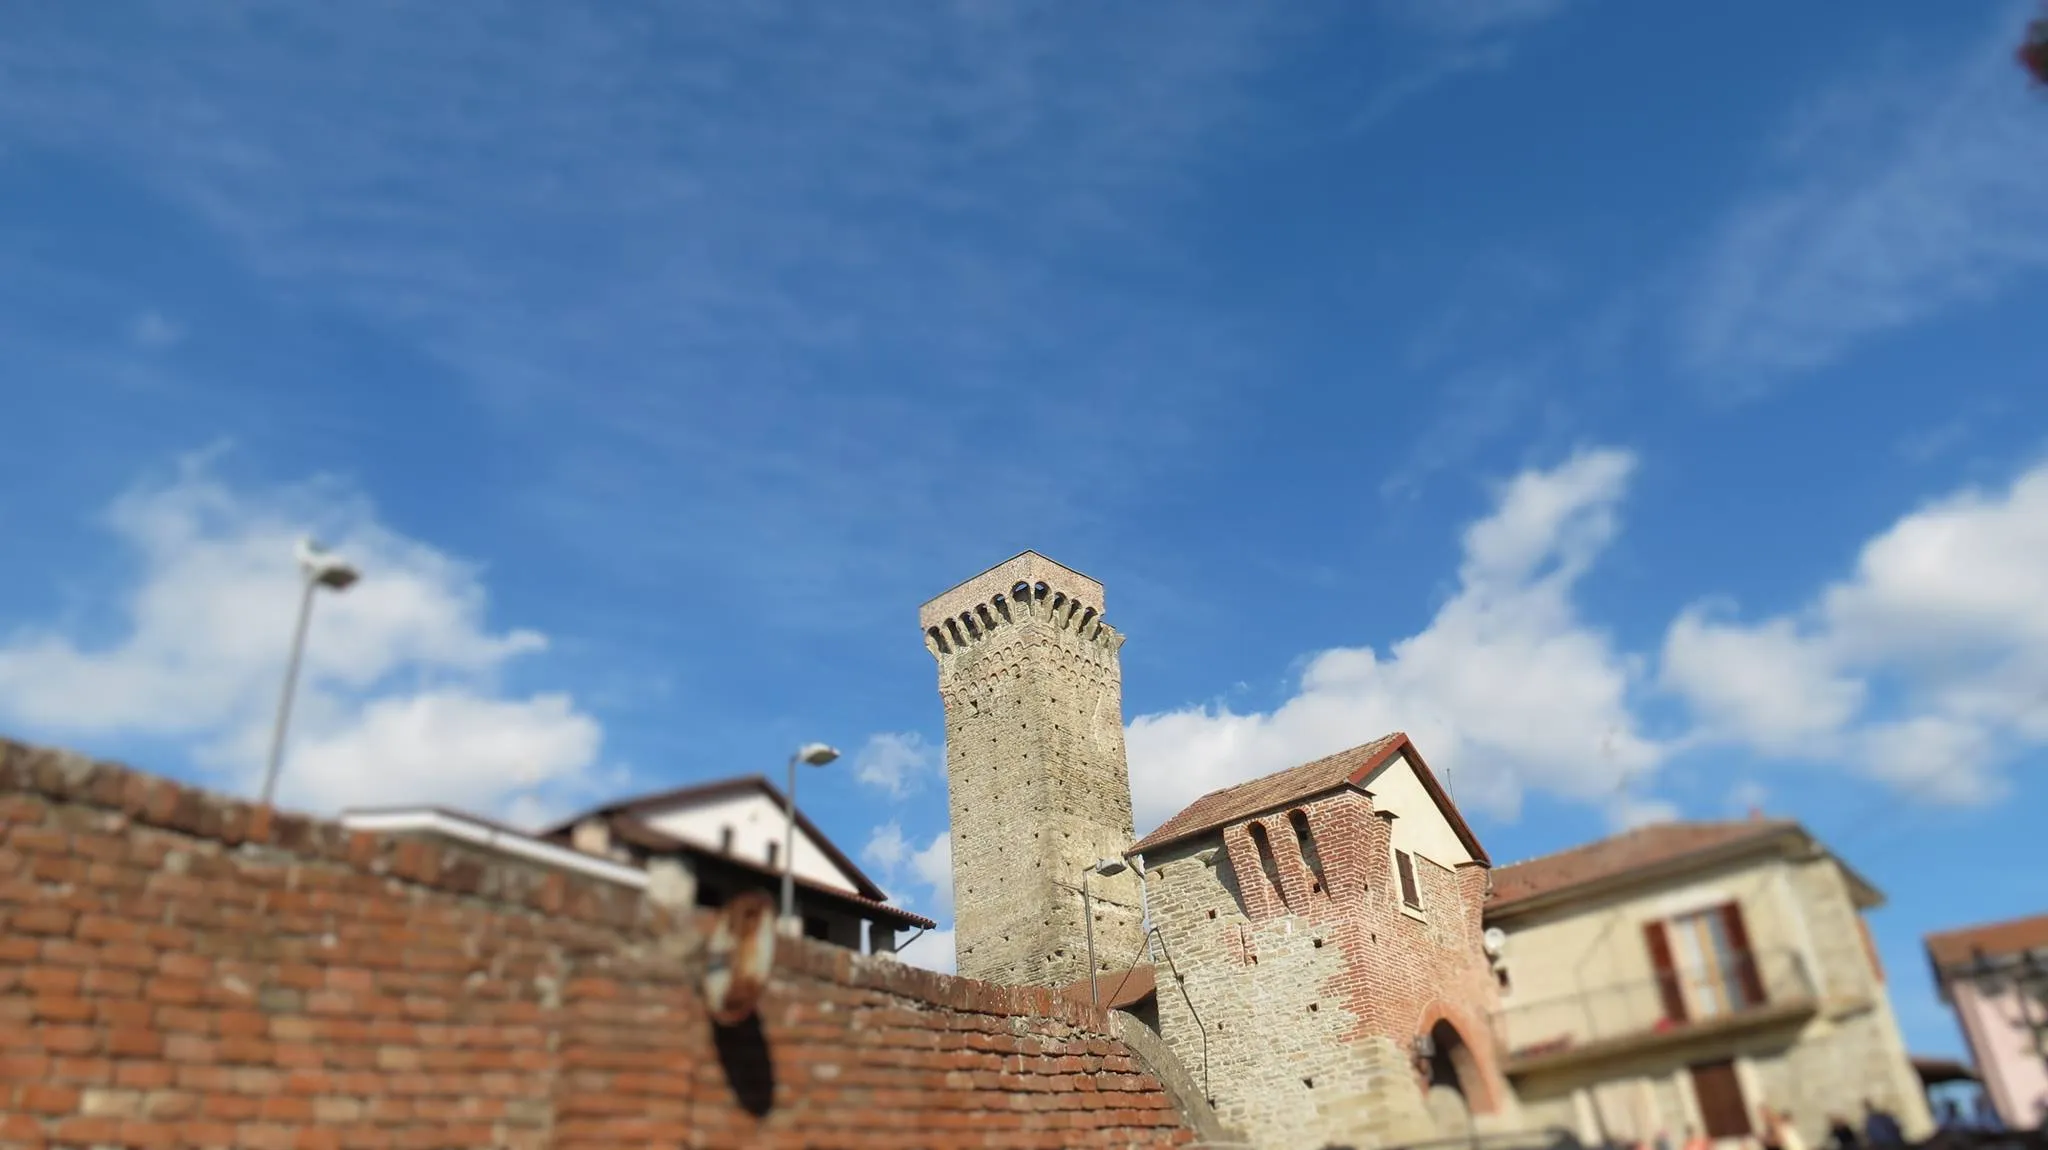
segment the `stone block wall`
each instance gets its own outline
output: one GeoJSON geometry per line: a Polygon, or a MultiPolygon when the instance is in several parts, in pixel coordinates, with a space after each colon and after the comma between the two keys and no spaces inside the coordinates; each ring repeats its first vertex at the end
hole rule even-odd
{"type": "Polygon", "coordinates": [[[1414,1054],[1414,1040],[1445,1020],[1463,1037],[1461,1084],[1481,1130],[1492,1127],[1513,1105],[1496,1069],[1488,1023],[1497,990],[1479,940],[1486,871],[1476,864],[1453,871],[1417,859],[1426,910],[1418,917],[1403,909],[1391,859],[1389,828],[1359,791],[1343,791],[1303,805],[1319,869],[1304,859],[1287,810],[1229,825],[1219,834],[1174,845],[1145,859],[1162,951],[1157,957],[1161,1032],[1185,1066],[1210,1093],[1224,1122],[1250,1132],[1259,1146],[1384,1145],[1466,1133],[1440,1130],[1426,1103],[1425,1063],[1414,1054]],[[1251,833],[1255,824],[1264,829],[1272,860],[1272,877],[1251,833]]]}
{"type": "MultiPolygon", "coordinates": [[[[1083,870],[1100,859],[1118,857],[1132,842],[1132,814],[1123,735],[1119,651],[1125,638],[1100,620],[1100,585],[1029,553],[989,571],[928,605],[922,616],[944,706],[958,970],[964,975],[1016,985],[1061,986],[1089,975],[1081,889],[1083,870]]],[[[1139,957],[1141,913],[1135,873],[1091,879],[1097,970],[1129,965],[1139,957]]]]}
{"type": "Polygon", "coordinates": [[[1121,1040],[1110,1015],[1049,994],[932,974],[806,940],[783,940],[761,1010],[750,1023],[723,1031],[708,1024],[700,997],[702,919],[621,888],[425,842],[392,840],[254,809],[139,773],[0,740],[0,1149],[100,1146],[473,1150],[477,1147],[1032,1147],[1184,1145],[1195,1139],[1171,1096],[1121,1040]]]}

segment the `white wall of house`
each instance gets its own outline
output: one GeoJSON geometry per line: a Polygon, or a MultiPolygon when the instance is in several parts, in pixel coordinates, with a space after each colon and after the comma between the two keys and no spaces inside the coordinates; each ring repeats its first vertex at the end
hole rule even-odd
{"type": "MultiPolygon", "coordinates": [[[[781,806],[762,792],[756,791],[709,800],[642,816],[645,822],[660,833],[715,851],[721,850],[728,829],[731,833],[731,855],[764,866],[770,863],[769,846],[773,844],[775,865],[779,868],[785,833],[785,816],[781,806]]],[[[798,876],[838,890],[858,894],[856,885],[800,826],[797,831],[794,872],[798,876]]]]}
{"type": "Polygon", "coordinates": [[[1393,757],[1367,778],[1362,788],[1371,794],[1375,811],[1393,813],[1392,848],[1417,855],[1450,870],[1474,860],[1442,810],[1432,799],[1406,756],[1393,757]]]}

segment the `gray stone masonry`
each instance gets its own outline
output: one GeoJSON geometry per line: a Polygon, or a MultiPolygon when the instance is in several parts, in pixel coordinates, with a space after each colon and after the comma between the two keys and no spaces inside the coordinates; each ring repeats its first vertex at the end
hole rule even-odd
{"type": "Polygon", "coordinates": [[[1156,965],[1161,1033],[1211,1099],[1219,1117],[1262,1147],[1399,1145],[1467,1133],[1440,1129],[1428,1110],[1412,1042],[1440,1021],[1450,1021],[1472,1047],[1466,1088],[1481,1131],[1496,1129],[1511,1101],[1493,1063],[1488,1015],[1498,999],[1477,938],[1486,872],[1478,866],[1452,871],[1418,859],[1427,912],[1419,917],[1401,909],[1392,873],[1388,828],[1365,794],[1351,789],[1298,804],[1314,839],[1320,870],[1310,869],[1283,810],[1151,852],[1145,859],[1161,949],[1156,965]],[[1264,873],[1250,827],[1262,824],[1273,850],[1274,877],[1264,873]]]}
{"type": "MultiPolygon", "coordinates": [[[[944,703],[958,970],[964,976],[1013,985],[1061,986],[1088,976],[1081,888],[1084,870],[1098,859],[1120,857],[1134,839],[1123,733],[1119,650],[1125,637],[1101,621],[1101,584],[1029,551],[935,598],[919,612],[927,646],[937,661],[939,692],[944,703]]],[[[1138,880],[1133,870],[1090,879],[1097,970],[1111,970],[1142,960],[1138,880]]]]}

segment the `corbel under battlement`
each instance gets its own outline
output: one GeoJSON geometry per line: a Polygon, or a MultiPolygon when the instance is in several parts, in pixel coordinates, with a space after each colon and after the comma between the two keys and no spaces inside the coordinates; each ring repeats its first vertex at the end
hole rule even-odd
{"type": "Polygon", "coordinates": [[[941,618],[926,617],[925,644],[935,657],[944,658],[976,647],[1015,627],[1038,623],[1047,624],[1096,654],[1115,654],[1127,637],[1103,621],[1097,608],[1044,582],[1019,582],[954,615],[941,618]]]}

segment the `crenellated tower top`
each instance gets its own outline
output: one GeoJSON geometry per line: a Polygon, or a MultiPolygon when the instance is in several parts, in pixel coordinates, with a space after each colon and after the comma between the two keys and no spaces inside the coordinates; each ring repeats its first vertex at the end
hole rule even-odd
{"type": "Polygon", "coordinates": [[[920,611],[920,625],[926,632],[927,645],[937,653],[947,653],[970,644],[984,633],[1027,614],[1069,627],[1093,630],[1104,610],[1104,588],[1099,582],[1029,549],[961,583],[924,604],[920,611]]]}

